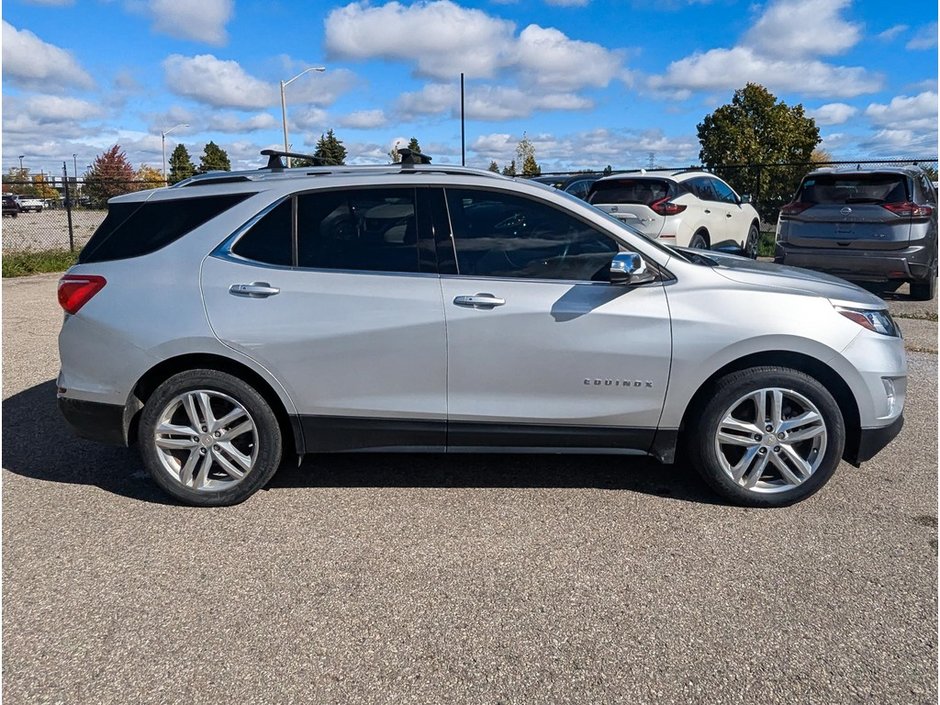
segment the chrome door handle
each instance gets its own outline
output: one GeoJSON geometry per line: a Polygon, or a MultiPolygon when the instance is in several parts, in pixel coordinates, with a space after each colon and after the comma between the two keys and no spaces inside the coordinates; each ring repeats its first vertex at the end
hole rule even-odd
{"type": "Polygon", "coordinates": [[[266,298],[270,296],[278,294],[280,290],[279,288],[270,286],[268,282],[254,282],[246,284],[232,284],[228,292],[233,295],[251,298],[266,298]]]}
{"type": "Polygon", "coordinates": [[[495,297],[494,295],[487,293],[478,293],[478,294],[467,296],[458,296],[453,300],[454,305],[477,308],[491,308],[506,304],[505,299],[495,297]]]}

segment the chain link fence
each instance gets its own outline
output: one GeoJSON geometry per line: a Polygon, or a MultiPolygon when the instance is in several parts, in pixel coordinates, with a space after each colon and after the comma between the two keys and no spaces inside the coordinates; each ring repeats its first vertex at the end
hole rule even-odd
{"type": "MultiPolygon", "coordinates": [[[[80,250],[105,218],[107,199],[117,195],[162,186],[160,182],[108,179],[84,180],[72,177],[43,184],[39,190],[35,181],[15,181],[4,178],[3,193],[31,199],[37,198],[43,203],[40,212],[18,212],[14,218],[4,214],[2,232],[2,253],[33,252],[56,250],[80,250]]],[[[749,194],[760,215],[765,232],[774,228],[780,207],[791,200],[802,177],[810,171],[823,167],[864,169],[873,167],[916,164],[927,170],[932,180],[937,181],[938,160],[934,158],[921,159],[893,159],[819,162],[815,163],[722,165],[707,169],[725,180],[740,194],[749,194]]],[[[687,166],[671,168],[658,167],[646,171],[663,171],[696,168],[687,166]]],[[[571,176],[575,172],[551,172],[560,176],[571,176]]],[[[614,170],[609,173],[626,173],[640,171],[636,170],[614,170]]],[[[594,173],[608,173],[601,168],[594,173]]]]}

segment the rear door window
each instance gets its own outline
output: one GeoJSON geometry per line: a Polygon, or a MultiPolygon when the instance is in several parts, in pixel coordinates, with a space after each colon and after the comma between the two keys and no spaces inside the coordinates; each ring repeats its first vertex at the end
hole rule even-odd
{"type": "Polygon", "coordinates": [[[591,194],[588,200],[593,204],[638,204],[647,205],[666,198],[670,195],[670,182],[660,179],[631,179],[627,178],[608,181],[598,181],[593,185],[591,194]]]}
{"type": "Polygon", "coordinates": [[[78,262],[83,264],[131,258],[155,252],[173,242],[254,194],[250,193],[235,194],[143,202],[116,203],[109,206],[108,214],[81,252],[78,262]]]}
{"type": "Polygon", "coordinates": [[[910,200],[907,187],[907,178],[902,174],[889,174],[821,174],[806,178],[801,186],[798,202],[815,204],[872,204],[904,202],[910,200]]]}

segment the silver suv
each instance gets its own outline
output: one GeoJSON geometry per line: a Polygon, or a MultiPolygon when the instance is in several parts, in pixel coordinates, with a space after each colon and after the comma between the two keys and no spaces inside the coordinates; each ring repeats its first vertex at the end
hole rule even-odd
{"type": "Polygon", "coordinates": [[[352,451],[610,453],[649,455],[669,464],[682,449],[707,482],[727,500],[753,506],[791,505],[821,488],[843,458],[856,465],[881,450],[901,429],[907,364],[900,336],[880,299],[846,282],[828,276],[721,254],[666,248],[578,199],[546,186],[476,170],[421,164],[405,153],[401,166],[283,169],[275,152],[267,169],[201,175],[172,187],[112,198],[107,217],[59,285],[59,299],[66,313],[60,337],[59,406],[80,436],[121,444],[137,443],[153,479],[175,498],[201,506],[241,502],[269,481],[285,455],[352,451]]]}

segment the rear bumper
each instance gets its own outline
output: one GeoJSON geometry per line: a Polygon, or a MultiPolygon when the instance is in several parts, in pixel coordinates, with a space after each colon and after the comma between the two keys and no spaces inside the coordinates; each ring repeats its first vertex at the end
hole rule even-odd
{"type": "Polygon", "coordinates": [[[901,414],[894,422],[887,426],[878,428],[861,429],[857,448],[846,449],[844,456],[846,460],[857,467],[863,462],[870,460],[890,443],[900,432],[903,426],[904,418],[901,414]]]}
{"type": "Polygon", "coordinates": [[[79,437],[112,445],[127,446],[129,421],[126,417],[126,406],[115,405],[68,398],[59,396],[58,407],[73,432],[79,437]]]}
{"type": "Polygon", "coordinates": [[[922,243],[898,250],[850,250],[843,248],[819,248],[797,247],[787,243],[777,242],[774,261],[776,263],[822,271],[852,281],[870,281],[879,282],[893,279],[910,281],[924,279],[927,275],[935,254],[932,248],[922,243]]]}

